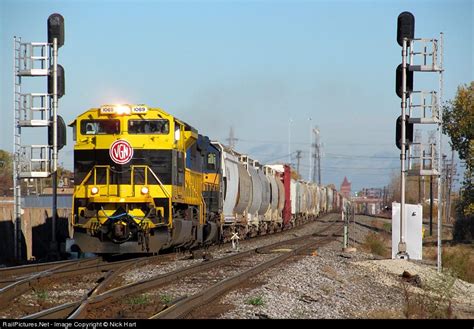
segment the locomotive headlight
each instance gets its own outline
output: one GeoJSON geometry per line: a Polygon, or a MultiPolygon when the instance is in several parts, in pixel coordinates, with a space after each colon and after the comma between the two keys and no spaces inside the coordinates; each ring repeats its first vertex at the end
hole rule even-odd
{"type": "Polygon", "coordinates": [[[123,105],[116,105],[115,108],[115,113],[118,115],[130,115],[131,113],[131,108],[129,106],[123,105]]]}
{"type": "Polygon", "coordinates": [[[92,195],[98,194],[99,190],[99,188],[95,186],[91,188],[91,191],[92,195]]]}
{"type": "Polygon", "coordinates": [[[144,186],[141,188],[141,194],[145,195],[149,193],[149,191],[148,187],[144,186]]]}

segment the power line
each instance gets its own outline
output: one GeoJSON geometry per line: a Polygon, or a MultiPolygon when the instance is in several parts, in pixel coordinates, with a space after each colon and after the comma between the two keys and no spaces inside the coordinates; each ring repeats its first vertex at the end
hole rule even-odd
{"type": "MultiPolygon", "coordinates": [[[[278,160],[284,158],[288,157],[288,154],[284,154],[286,155],[279,156],[275,158],[266,159],[263,161],[267,162],[270,162],[278,160]]],[[[295,151],[293,152],[291,152],[290,157],[295,153],[297,152],[295,151]]]]}
{"type": "MultiPolygon", "coordinates": [[[[378,173],[372,172],[367,173],[357,172],[353,172],[355,173],[350,173],[351,178],[352,177],[356,176],[360,176],[364,177],[369,176],[388,177],[387,173],[381,173],[383,172],[378,173]]],[[[331,172],[331,174],[335,175],[339,175],[343,176],[345,174],[338,172],[340,171],[325,170],[327,169],[322,168],[322,171],[327,172],[331,172]]]]}
{"type": "Polygon", "coordinates": [[[399,159],[399,157],[393,156],[374,156],[354,155],[336,154],[334,153],[327,153],[327,154],[325,157],[328,157],[327,155],[332,158],[346,158],[351,159],[355,158],[370,159],[399,159]]]}
{"type": "MultiPolygon", "coordinates": [[[[326,169],[328,168],[333,169],[352,170],[391,170],[400,169],[397,167],[341,167],[327,166],[323,166],[322,169],[326,169]]],[[[310,166],[302,164],[301,166],[304,167],[308,168],[310,166]]]]}
{"type": "MultiPolygon", "coordinates": [[[[322,155],[321,158],[336,159],[340,158],[343,159],[394,159],[399,159],[399,157],[393,156],[382,156],[362,155],[338,154],[334,153],[333,153],[326,153],[326,155],[322,155]]],[[[258,153],[262,156],[270,156],[275,154],[273,153],[269,154],[267,153],[258,153]]],[[[303,151],[301,152],[303,155],[307,153],[308,152],[303,151]]],[[[286,156],[288,156],[288,153],[286,153],[286,156]]],[[[294,153],[293,151],[292,154],[294,153]]]]}
{"type": "MultiPolygon", "coordinates": [[[[329,143],[329,145],[356,146],[388,146],[388,145],[392,146],[392,144],[390,143],[329,143]]],[[[244,139],[239,139],[239,141],[247,143],[251,143],[270,144],[287,144],[287,142],[271,140],[266,140],[244,139]]],[[[305,142],[293,142],[292,140],[291,144],[309,145],[313,143],[305,142]]]]}

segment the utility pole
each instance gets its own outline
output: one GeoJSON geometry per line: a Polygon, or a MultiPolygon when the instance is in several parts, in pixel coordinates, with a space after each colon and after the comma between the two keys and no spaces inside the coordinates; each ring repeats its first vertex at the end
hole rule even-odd
{"type": "Polygon", "coordinates": [[[451,164],[449,176],[448,194],[447,197],[447,221],[450,222],[451,204],[451,195],[453,178],[455,173],[454,156],[454,149],[452,149],[451,152],[451,164]]]}
{"type": "MultiPolygon", "coordinates": [[[[429,136],[428,137],[428,143],[430,147],[430,168],[434,168],[434,160],[436,157],[436,147],[435,149],[436,141],[436,131],[433,130],[428,132],[429,136]]],[[[430,175],[429,187],[430,199],[430,223],[429,221],[430,229],[430,236],[434,235],[433,234],[433,202],[434,204],[433,197],[434,199],[433,190],[433,176],[430,175]]]]}
{"type": "Polygon", "coordinates": [[[318,184],[322,185],[321,180],[321,149],[320,144],[318,144],[317,149],[318,155],[317,159],[318,165],[318,184]]]}
{"type": "Polygon", "coordinates": [[[314,157],[313,166],[313,173],[312,181],[316,183],[316,174],[318,175],[318,179],[317,180],[318,184],[321,184],[321,170],[320,161],[321,155],[320,148],[321,150],[320,143],[320,132],[318,128],[315,128],[312,130],[315,137],[313,146],[314,148],[313,159],[314,157]]]}
{"type": "Polygon", "coordinates": [[[448,180],[449,164],[447,160],[447,156],[448,155],[444,154],[442,155],[443,161],[442,172],[444,179],[443,185],[442,188],[443,188],[444,202],[442,205],[442,213],[444,213],[444,218],[447,219],[447,194],[448,190],[447,186],[448,180]]]}
{"type": "Polygon", "coordinates": [[[451,160],[447,162],[447,156],[443,154],[444,166],[444,174],[445,180],[444,184],[445,204],[444,210],[445,218],[447,222],[450,222],[451,194],[452,179],[454,172],[454,151],[452,148],[451,156],[451,160]]]}
{"type": "MultiPolygon", "coordinates": [[[[425,177],[424,175],[420,175],[422,183],[422,205],[424,205],[426,197],[425,196],[425,177]]],[[[423,150],[422,153],[422,159],[420,164],[421,166],[421,170],[425,170],[425,150],[423,150]]]]}
{"type": "MultiPolygon", "coordinates": [[[[415,159],[420,159],[422,152],[421,153],[422,141],[421,133],[420,129],[415,131],[414,146],[414,154],[413,154],[415,159]]],[[[421,192],[422,188],[421,189],[422,179],[423,175],[418,175],[418,201],[421,205],[422,203],[422,196],[421,192]]],[[[419,161],[419,162],[420,169],[424,169],[422,167],[422,161],[419,161]]]]}
{"type": "MultiPolygon", "coordinates": [[[[432,236],[433,232],[433,208],[434,202],[433,197],[434,199],[433,188],[433,177],[434,176],[430,175],[430,236],[432,236]]],[[[430,155],[431,161],[430,159],[431,164],[430,167],[434,169],[434,160],[436,156],[435,140],[434,131],[433,134],[429,137],[430,149],[430,155]]],[[[438,201],[438,208],[439,206],[439,199],[438,201]]]]}

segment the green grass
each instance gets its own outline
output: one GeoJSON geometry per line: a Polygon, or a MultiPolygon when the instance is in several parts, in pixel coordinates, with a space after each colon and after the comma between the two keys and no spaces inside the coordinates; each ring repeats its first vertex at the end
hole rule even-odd
{"type": "Polygon", "coordinates": [[[139,295],[130,298],[126,300],[127,303],[133,305],[141,305],[148,304],[149,302],[148,296],[144,295],[139,295]]]}
{"type": "Polygon", "coordinates": [[[167,304],[171,303],[173,299],[172,298],[170,295],[162,295],[161,294],[160,299],[163,303],[167,304]]]}
{"type": "Polygon", "coordinates": [[[253,297],[247,300],[247,304],[249,304],[255,306],[263,306],[264,304],[263,298],[260,296],[256,296],[258,297],[253,297]]]}
{"type": "Polygon", "coordinates": [[[45,290],[37,290],[39,291],[35,291],[36,297],[41,300],[46,300],[48,297],[48,292],[45,290]]]}

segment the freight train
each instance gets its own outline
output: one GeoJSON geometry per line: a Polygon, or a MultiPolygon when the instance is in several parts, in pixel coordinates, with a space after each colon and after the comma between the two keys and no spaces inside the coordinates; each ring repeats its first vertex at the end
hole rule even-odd
{"type": "Polygon", "coordinates": [[[304,221],[315,218],[321,214],[340,210],[349,202],[338,193],[333,185],[321,186],[300,180],[287,164],[265,165],[218,142],[212,141],[188,124],[159,108],[152,108],[145,105],[105,105],[98,108],[93,108],[78,116],[70,125],[73,129],[74,141],[74,169],[75,185],[72,210],[73,239],[67,242],[68,250],[101,254],[116,253],[155,253],[168,248],[193,248],[228,241],[236,234],[241,238],[251,237],[288,229],[304,221]]]}

